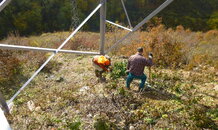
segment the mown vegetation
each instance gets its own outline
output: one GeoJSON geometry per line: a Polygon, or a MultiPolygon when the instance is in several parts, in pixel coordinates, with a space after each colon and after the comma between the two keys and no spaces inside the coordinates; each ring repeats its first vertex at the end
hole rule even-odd
{"type": "MultiPolygon", "coordinates": [[[[54,74],[48,74],[42,73],[36,78],[36,82],[23,92],[15,102],[11,117],[8,117],[11,122],[14,129],[89,129],[95,129],[99,130],[108,129],[128,129],[131,127],[138,129],[217,129],[218,125],[217,118],[217,91],[213,91],[216,84],[217,78],[214,71],[205,70],[201,70],[202,72],[163,69],[157,68],[153,69],[152,76],[151,89],[146,89],[144,93],[136,93],[139,81],[134,81],[131,86],[131,91],[124,90],[125,84],[125,76],[120,73],[119,77],[114,78],[107,74],[107,83],[102,84],[95,78],[90,60],[92,57],[88,56],[77,58],[77,56],[67,55],[61,55],[56,61],[63,62],[67,62],[57,71],[53,71],[54,74]],[[63,78],[63,80],[58,79],[63,78]]],[[[113,64],[122,64],[127,59],[118,58],[114,57],[113,64]]],[[[113,68],[115,72],[125,68],[120,65],[113,68]]]]}
{"type": "MultiPolygon", "coordinates": [[[[25,0],[21,0],[17,1],[15,0],[0,13],[0,38],[4,38],[6,36],[11,33],[23,36],[41,34],[44,32],[51,32],[67,30],[71,29],[77,26],[98,4],[99,0],[61,0],[63,1],[55,0],[39,0],[35,1],[25,0]]],[[[194,31],[206,31],[212,29],[217,29],[218,15],[217,16],[218,4],[218,0],[174,0],[174,2],[162,12],[157,16],[163,18],[163,24],[167,27],[171,27],[175,28],[176,26],[181,25],[194,31]]],[[[133,25],[134,26],[140,22],[144,17],[150,13],[165,1],[163,0],[125,0],[126,6],[128,10],[129,15],[133,25]]],[[[107,5],[108,7],[107,14],[107,18],[112,21],[118,21],[127,26],[127,20],[120,1],[114,0],[109,0],[107,5]]],[[[83,29],[87,31],[99,31],[99,18],[97,13],[83,29]]]]}

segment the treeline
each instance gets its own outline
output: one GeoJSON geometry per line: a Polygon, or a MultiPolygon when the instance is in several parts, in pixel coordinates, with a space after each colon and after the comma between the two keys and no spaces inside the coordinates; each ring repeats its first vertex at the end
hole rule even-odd
{"type": "MultiPolygon", "coordinates": [[[[11,33],[14,34],[25,35],[34,35],[39,34],[45,32],[49,32],[69,30],[77,26],[97,5],[100,0],[12,0],[9,6],[6,7],[0,14],[0,38],[4,37],[11,33]]],[[[204,31],[212,29],[218,29],[218,0],[173,0],[175,1],[157,16],[161,17],[163,23],[167,27],[175,27],[182,24],[185,28],[189,28],[194,31],[204,31]]],[[[133,25],[134,26],[155,9],[166,0],[124,0],[131,20],[133,25]]],[[[108,0],[107,9],[107,19],[114,21],[118,21],[124,25],[128,25],[128,23],[124,12],[120,0],[108,0]]],[[[99,12],[84,26],[83,30],[94,31],[99,31],[99,12]]]]}

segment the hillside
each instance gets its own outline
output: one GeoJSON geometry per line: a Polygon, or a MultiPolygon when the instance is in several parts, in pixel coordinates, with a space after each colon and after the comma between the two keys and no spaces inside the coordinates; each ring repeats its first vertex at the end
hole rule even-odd
{"type": "MultiPolygon", "coordinates": [[[[94,75],[93,68],[91,64],[92,56],[85,56],[65,54],[58,54],[22,93],[15,101],[15,105],[11,114],[8,118],[14,129],[109,129],[157,129],[161,128],[172,129],[217,129],[218,122],[218,95],[217,89],[218,75],[217,71],[218,67],[218,58],[217,54],[218,46],[218,30],[211,30],[207,32],[193,32],[180,26],[175,29],[167,28],[164,25],[161,24],[148,28],[149,31],[138,31],[122,43],[122,44],[108,55],[112,56],[113,72],[107,75],[107,83],[100,83],[94,75]],[[147,89],[144,93],[140,94],[136,92],[139,81],[134,81],[131,92],[124,89],[125,79],[126,58],[135,53],[135,48],[140,46],[145,47],[145,58],[148,52],[153,52],[155,65],[152,69],[152,74],[151,89],[147,89]]],[[[39,52],[6,50],[0,50],[0,90],[8,100],[19,88],[46,59],[51,54],[39,52]]],[[[23,37],[15,35],[11,35],[1,41],[1,43],[8,44],[52,48],[57,48],[66,38],[71,32],[57,32],[55,33],[45,33],[39,36],[23,37]]],[[[67,44],[63,49],[76,50],[94,51],[98,50],[99,38],[99,34],[91,32],[81,32],[72,39],[67,44]]],[[[106,50],[117,40],[128,32],[110,26],[106,26],[110,31],[106,33],[106,50]]]]}
{"type": "MultiPolygon", "coordinates": [[[[181,69],[173,70],[157,68],[152,68],[152,88],[147,90],[143,93],[137,93],[136,91],[139,81],[134,81],[131,87],[132,91],[127,91],[123,89],[125,84],[125,76],[123,77],[112,79],[108,73],[107,78],[107,83],[100,83],[94,75],[91,60],[91,56],[84,56],[74,55],[58,54],[55,60],[60,63],[56,70],[48,73],[45,71],[38,76],[34,81],[17,99],[13,108],[12,114],[8,118],[14,130],[23,129],[97,129],[101,130],[106,129],[154,129],[164,128],[169,129],[218,129],[218,88],[217,84],[218,80],[218,76],[212,67],[204,67],[191,71],[185,71],[181,69]]],[[[119,57],[112,57],[113,64],[123,62],[127,60],[119,57]]],[[[114,67],[114,72],[121,68],[114,67]]]]}

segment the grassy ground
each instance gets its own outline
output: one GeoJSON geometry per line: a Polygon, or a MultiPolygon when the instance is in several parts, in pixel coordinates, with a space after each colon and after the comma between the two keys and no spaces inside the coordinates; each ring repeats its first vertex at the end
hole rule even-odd
{"type": "MultiPolygon", "coordinates": [[[[114,66],[113,73],[107,74],[107,83],[100,83],[94,75],[94,71],[91,62],[92,56],[87,56],[58,54],[22,93],[16,100],[11,116],[8,117],[13,129],[98,129],[163,129],[218,129],[218,75],[217,70],[218,30],[213,30],[206,32],[193,32],[180,26],[175,29],[167,29],[162,24],[144,32],[139,31],[135,33],[111,53],[114,66]],[[146,52],[153,52],[156,66],[152,68],[152,79],[150,83],[153,87],[140,94],[136,92],[139,84],[137,80],[133,82],[130,91],[125,91],[125,61],[128,59],[122,59],[135,53],[135,49],[140,46],[144,47],[146,52]]],[[[0,50],[0,90],[8,100],[19,88],[45,60],[50,54],[27,51],[5,51],[0,50]]],[[[67,32],[57,32],[55,33],[47,33],[40,36],[22,37],[10,36],[0,42],[7,44],[24,45],[40,47],[57,48],[66,38],[71,33],[67,32]]],[[[71,39],[64,49],[93,51],[98,50],[99,40],[99,34],[91,32],[81,32],[73,39],[71,39]]],[[[128,32],[113,28],[106,34],[106,48],[108,48],[128,32]]],[[[147,68],[144,73],[148,74],[147,68]]]]}
{"type": "MultiPolygon", "coordinates": [[[[218,78],[214,70],[210,68],[200,68],[194,71],[175,70],[171,70],[156,68],[152,68],[152,88],[140,94],[136,92],[139,81],[134,81],[131,86],[131,91],[124,90],[125,84],[125,76],[123,77],[112,79],[108,73],[107,78],[107,83],[100,83],[94,75],[91,63],[91,56],[83,56],[59,54],[55,60],[61,63],[56,70],[48,73],[44,72],[39,74],[32,84],[18,97],[13,108],[12,115],[8,117],[13,129],[73,129],[130,129],[128,128],[142,129],[218,129],[218,93],[217,86],[218,78]]],[[[118,62],[122,62],[126,60],[118,57],[112,57],[113,63],[118,62]]],[[[115,72],[121,68],[114,68],[115,72]]],[[[147,68],[145,73],[148,73],[147,68]]]]}

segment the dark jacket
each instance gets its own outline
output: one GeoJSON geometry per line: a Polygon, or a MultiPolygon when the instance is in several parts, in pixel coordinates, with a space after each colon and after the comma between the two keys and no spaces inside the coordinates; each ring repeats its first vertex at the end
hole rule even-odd
{"type": "Polygon", "coordinates": [[[137,76],[140,76],[144,74],[144,70],[145,66],[152,66],[153,62],[152,64],[152,59],[148,59],[148,60],[140,54],[136,53],[138,54],[133,55],[128,59],[128,63],[127,68],[129,71],[131,73],[137,76]]]}

